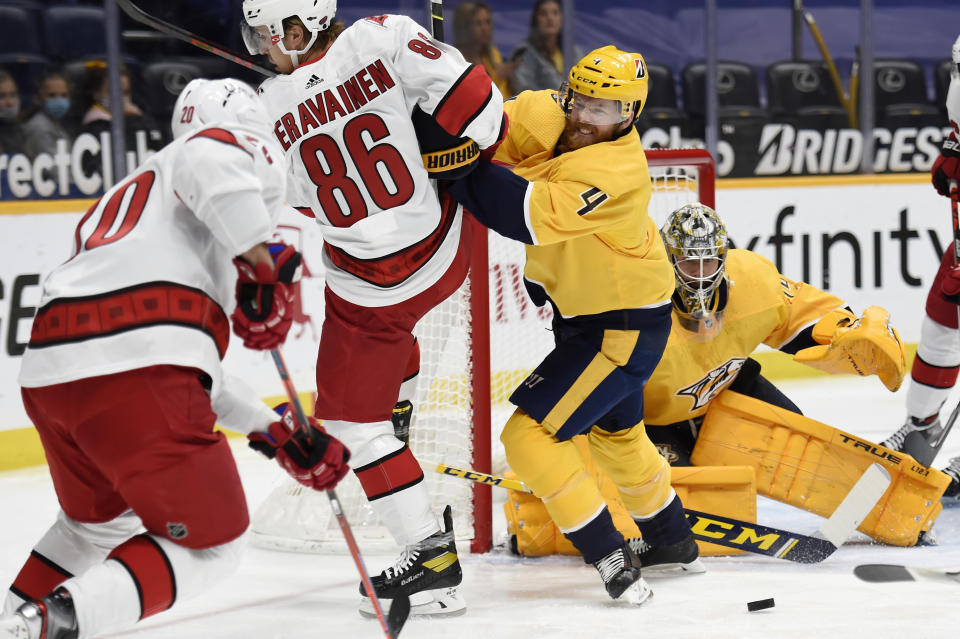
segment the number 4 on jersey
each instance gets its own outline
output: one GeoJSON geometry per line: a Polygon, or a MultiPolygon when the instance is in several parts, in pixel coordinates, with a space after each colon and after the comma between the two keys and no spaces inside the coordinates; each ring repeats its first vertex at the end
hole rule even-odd
{"type": "Polygon", "coordinates": [[[596,187],[592,187],[586,191],[582,192],[579,197],[584,201],[584,206],[577,210],[577,214],[581,216],[585,215],[591,212],[609,198],[608,194],[607,194],[596,187]]]}

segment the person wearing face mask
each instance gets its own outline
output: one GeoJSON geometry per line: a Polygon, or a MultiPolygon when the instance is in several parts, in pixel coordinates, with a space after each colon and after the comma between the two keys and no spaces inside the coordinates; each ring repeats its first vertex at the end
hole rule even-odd
{"type": "Polygon", "coordinates": [[[43,79],[36,96],[37,106],[34,114],[27,119],[23,126],[24,134],[24,152],[32,159],[41,153],[55,154],[58,140],[66,140],[68,147],[74,137],[67,122],[67,117],[71,104],[69,88],[66,80],[60,72],[48,72],[43,79]]]}
{"type": "MultiPolygon", "coordinates": [[[[87,64],[79,93],[81,120],[80,133],[90,133],[99,139],[103,132],[110,132],[113,114],[116,110],[110,103],[110,91],[107,65],[102,61],[92,61],[87,64]]],[[[136,134],[141,131],[146,133],[146,147],[157,152],[164,146],[164,134],[156,121],[133,102],[130,72],[125,68],[121,68],[122,111],[124,120],[125,140],[127,151],[135,151],[137,147],[136,134]]],[[[100,155],[86,154],[84,158],[84,171],[89,173],[98,171],[101,164],[100,155]]]]}
{"type": "Polygon", "coordinates": [[[0,154],[12,154],[21,152],[23,147],[23,129],[19,118],[20,108],[20,100],[18,88],[15,79],[6,71],[0,68],[0,154]]]}
{"type": "MultiPolygon", "coordinates": [[[[531,90],[557,89],[564,80],[564,75],[571,61],[563,60],[563,12],[560,0],[536,0],[531,13],[529,36],[517,46],[510,58],[511,62],[517,62],[518,65],[510,77],[510,85],[514,93],[531,90]]],[[[579,47],[574,47],[575,60],[580,58],[584,55],[579,47]]]]}

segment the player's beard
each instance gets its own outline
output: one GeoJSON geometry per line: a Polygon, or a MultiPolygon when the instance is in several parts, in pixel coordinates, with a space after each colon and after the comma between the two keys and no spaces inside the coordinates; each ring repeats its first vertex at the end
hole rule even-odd
{"type": "Polygon", "coordinates": [[[565,123],[564,129],[557,143],[554,155],[558,155],[594,144],[612,139],[615,126],[602,128],[595,125],[576,123],[568,119],[565,123]],[[613,128],[609,132],[602,129],[613,128]]]}

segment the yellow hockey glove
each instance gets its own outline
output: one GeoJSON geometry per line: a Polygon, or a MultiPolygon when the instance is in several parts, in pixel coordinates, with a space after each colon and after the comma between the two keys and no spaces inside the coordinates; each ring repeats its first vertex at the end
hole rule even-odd
{"type": "Polygon", "coordinates": [[[906,372],[905,350],[897,332],[889,323],[889,313],[881,307],[873,306],[867,308],[860,319],[848,312],[841,310],[832,312],[818,321],[814,327],[812,338],[820,345],[798,351],[794,356],[795,360],[829,373],[851,373],[863,376],[876,374],[890,391],[895,391],[900,387],[906,372]]]}

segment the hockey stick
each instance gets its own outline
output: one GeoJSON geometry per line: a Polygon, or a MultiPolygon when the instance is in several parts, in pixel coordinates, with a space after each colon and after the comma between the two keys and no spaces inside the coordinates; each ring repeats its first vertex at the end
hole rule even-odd
{"type": "MultiPolygon", "coordinates": [[[[388,639],[394,639],[398,636],[410,613],[410,602],[408,597],[402,596],[393,599],[388,616],[384,615],[379,599],[376,594],[350,525],[344,513],[337,495],[332,488],[325,491],[358,571],[373,608],[388,639]]],[[[309,433],[308,421],[279,349],[272,349],[270,352],[294,412],[297,423],[304,433],[309,433]]]]}
{"type": "Polygon", "coordinates": [[[275,72],[254,62],[248,58],[213,42],[150,14],[139,7],[131,0],[117,0],[117,4],[129,17],[138,22],[170,36],[269,77],[277,74],[275,72]]]}
{"type": "MultiPolygon", "coordinates": [[[[800,563],[818,563],[832,554],[859,525],[870,512],[889,485],[891,480],[888,472],[878,464],[871,464],[830,517],[813,536],[809,536],[722,516],[685,509],[694,537],[698,540],[800,563]]],[[[522,481],[438,464],[436,472],[480,483],[533,494],[522,481]]]]}
{"type": "Polygon", "coordinates": [[[444,40],[444,24],[442,0],[426,0],[427,4],[426,10],[429,23],[432,38],[443,43],[444,40]]]}
{"type": "Polygon", "coordinates": [[[817,44],[820,50],[828,69],[828,73],[834,86],[841,104],[848,116],[851,128],[856,128],[856,119],[855,107],[844,89],[838,70],[816,23],[812,14],[808,11],[804,10],[803,17],[809,28],[812,36],[817,44]]]}
{"type": "Polygon", "coordinates": [[[960,570],[951,571],[892,564],[865,564],[854,567],[854,574],[860,579],[867,582],[876,583],[898,582],[927,580],[943,582],[960,583],[960,570]]]}

